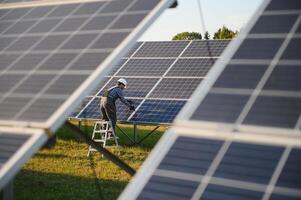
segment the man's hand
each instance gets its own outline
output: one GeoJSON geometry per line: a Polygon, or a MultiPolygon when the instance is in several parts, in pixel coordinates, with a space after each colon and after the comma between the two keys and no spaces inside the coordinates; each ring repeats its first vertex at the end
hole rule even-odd
{"type": "Polygon", "coordinates": [[[131,111],[135,111],[135,107],[132,105],[129,107],[131,111]]]}

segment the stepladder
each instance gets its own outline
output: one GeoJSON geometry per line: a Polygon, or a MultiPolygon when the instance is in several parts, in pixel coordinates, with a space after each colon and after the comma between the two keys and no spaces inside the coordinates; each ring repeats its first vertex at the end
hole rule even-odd
{"type": "MultiPolygon", "coordinates": [[[[96,121],[93,128],[92,139],[95,142],[100,144],[101,146],[105,148],[110,147],[119,147],[118,140],[119,139],[116,135],[113,128],[112,129],[111,121],[96,121]],[[110,146],[108,146],[108,142],[113,140],[113,144],[110,144],[110,146]],[[115,146],[114,144],[115,142],[115,146]]],[[[90,145],[88,149],[88,151],[87,156],[89,157],[93,151],[98,151],[90,145]]]]}

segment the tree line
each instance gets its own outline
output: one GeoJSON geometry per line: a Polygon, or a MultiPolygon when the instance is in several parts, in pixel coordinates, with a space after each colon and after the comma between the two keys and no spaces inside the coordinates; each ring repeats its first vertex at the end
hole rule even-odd
{"type": "MultiPolygon", "coordinates": [[[[203,37],[201,33],[195,32],[182,32],[175,35],[172,39],[173,40],[196,40],[196,39],[200,40],[204,38],[206,40],[209,40],[211,37],[208,32],[207,30],[204,34],[204,37],[203,37]]],[[[238,32],[237,30],[235,31],[234,31],[230,29],[225,26],[222,26],[224,27],[218,29],[213,35],[213,38],[211,39],[231,39],[237,36],[238,32]]]]}

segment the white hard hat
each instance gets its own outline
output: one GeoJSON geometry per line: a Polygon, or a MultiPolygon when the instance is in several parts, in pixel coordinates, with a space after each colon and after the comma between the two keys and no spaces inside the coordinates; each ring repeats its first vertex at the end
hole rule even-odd
{"type": "Polygon", "coordinates": [[[121,78],[122,79],[118,79],[118,82],[123,84],[125,87],[126,89],[127,81],[125,79],[121,78]]]}

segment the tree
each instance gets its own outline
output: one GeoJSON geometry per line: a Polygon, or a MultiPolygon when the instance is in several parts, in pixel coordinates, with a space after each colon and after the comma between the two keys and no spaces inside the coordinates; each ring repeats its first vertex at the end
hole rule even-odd
{"type": "Polygon", "coordinates": [[[210,38],[209,32],[207,30],[204,34],[204,38],[205,40],[209,40],[210,38]]]}
{"type": "Polygon", "coordinates": [[[193,32],[181,32],[183,33],[179,33],[175,35],[172,39],[173,40],[194,40],[198,39],[201,40],[202,38],[202,37],[201,33],[193,32]]]}
{"type": "Polygon", "coordinates": [[[235,37],[238,33],[238,31],[233,31],[226,27],[227,26],[222,26],[224,27],[218,29],[218,31],[214,33],[214,35],[213,39],[231,39],[235,37]]]}

